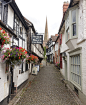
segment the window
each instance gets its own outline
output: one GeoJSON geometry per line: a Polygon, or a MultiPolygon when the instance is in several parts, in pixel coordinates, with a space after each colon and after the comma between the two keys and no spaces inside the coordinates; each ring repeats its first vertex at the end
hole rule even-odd
{"type": "Polygon", "coordinates": [[[28,71],[28,64],[26,63],[25,67],[25,71],[28,71]]]}
{"type": "Polygon", "coordinates": [[[23,70],[23,62],[21,65],[21,73],[25,72],[23,70]]]}
{"type": "Polygon", "coordinates": [[[23,33],[23,29],[24,28],[20,27],[20,32],[21,36],[23,33]]]}
{"type": "Polygon", "coordinates": [[[69,38],[69,27],[66,32],[67,36],[67,41],[69,38]]]}
{"type": "Polygon", "coordinates": [[[14,25],[15,33],[18,37],[19,35],[19,20],[17,16],[15,14],[15,21],[14,19],[15,24],[14,25]]]}
{"type": "Polygon", "coordinates": [[[73,36],[77,35],[76,34],[76,10],[73,10],[72,13],[72,28],[73,36]]]}
{"type": "Polygon", "coordinates": [[[23,39],[19,38],[19,47],[22,47],[22,40],[23,39]]]}
{"type": "Polygon", "coordinates": [[[9,70],[9,65],[10,64],[6,63],[6,68],[5,72],[6,74],[9,70]]]}
{"type": "Polygon", "coordinates": [[[3,21],[6,25],[7,23],[7,11],[8,13],[7,9],[8,11],[7,5],[4,6],[4,10],[3,21]]]}
{"type": "Polygon", "coordinates": [[[71,80],[73,81],[80,86],[81,86],[81,75],[80,62],[80,55],[75,55],[77,56],[72,56],[71,59],[71,80]]]}
{"type": "Polygon", "coordinates": [[[2,4],[0,2],[0,20],[1,20],[2,8],[2,4]]]}
{"type": "Polygon", "coordinates": [[[66,39],[69,40],[69,17],[68,15],[66,22],[66,39]]]}
{"type": "Polygon", "coordinates": [[[25,48],[25,41],[23,41],[23,48],[25,48]]]}

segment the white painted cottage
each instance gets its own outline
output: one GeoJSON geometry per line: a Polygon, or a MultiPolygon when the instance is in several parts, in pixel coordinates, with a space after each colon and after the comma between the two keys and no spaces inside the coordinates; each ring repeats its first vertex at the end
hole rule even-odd
{"type": "Polygon", "coordinates": [[[84,104],[85,105],[86,105],[86,63],[85,65],[86,59],[86,0],[70,0],[70,3],[68,8],[63,18],[62,23],[59,30],[58,34],[62,34],[62,43],[60,47],[60,53],[62,53],[63,59],[62,58],[63,65],[61,71],[62,74],[65,79],[70,87],[71,87],[72,91],[73,89],[82,101],[84,104]]]}
{"type": "MultiPolygon", "coordinates": [[[[27,38],[28,27],[23,16],[22,15],[15,1],[13,0],[0,0],[0,27],[7,32],[8,32],[11,38],[11,44],[6,46],[9,47],[14,45],[18,45],[17,46],[25,48],[27,51],[27,38]]],[[[8,68],[6,66],[6,64],[1,62],[1,59],[0,61],[0,105],[7,105],[7,101],[8,103],[9,101],[10,100],[12,95],[16,94],[17,90],[23,86],[26,82],[28,80],[29,74],[29,65],[24,62],[25,63],[23,63],[19,66],[15,66],[13,70],[12,67],[9,66],[8,68]],[[9,69],[7,73],[5,69],[9,69]]]]}

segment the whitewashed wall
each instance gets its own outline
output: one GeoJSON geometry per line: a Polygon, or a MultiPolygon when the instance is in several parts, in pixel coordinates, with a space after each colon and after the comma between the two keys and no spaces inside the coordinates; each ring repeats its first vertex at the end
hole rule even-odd
{"type": "Polygon", "coordinates": [[[58,43],[56,43],[55,46],[55,51],[58,51],[58,43]]]}
{"type": "MultiPolygon", "coordinates": [[[[5,98],[8,96],[9,90],[9,81],[7,81],[7,77],[8,73],[5,73],[6,66],[7,65],[0,62],[0,79],[1,77],[0,82],[0,102],[5,98]]],[[[1,57],[0,59],[1,61],[1,57]]]]}
{"type": "MultiPolygon", "coordinates": [[[[78,18],[78,35],[77,44],[76,48],[81,47],[82,48],[81,53],[81,72],[82,80],[81,78],[82,82],[82,85],[81,90],[84,95],[86,95],[86,62],[85,64],[86,60],[86,40],[85,42],[86,36],[86,31],[85,33],[86,29],[86,8],[85,4],[86,6],[86,1],[85,0],[81,1],[83,0],[80,0],[79,4],[79,8],[81,9],[78,9],[79,13],[78,18]]],[[[68,54],[69,51],[70,50],[66,51],[67,57],[67,64],[68,76],[67,74],[68,78],[68,81],[70,81],[70,68],[69,63],[70,65],[69,56],[69,52],[68,54]]],[[[61,47],[61,52],[65,51],[62,49],[66,48],[64,42],[61,43],[63,43],[61,47]]],[[[63,40],[64,36],[62,36],[62,41],[65,41],[63,40]]]]}
{"type": "Polygon", "coordinates": [[[14,18],[14,12],[10,5],[8,5],[8,18],[7,23],[13,30],[14,18]]]}
{"type": "Polygon", "coordinates": [[[62,43],[60,49],[60,51],[61,53],[69,49],[65,42],[65,30],[64,33],[62,35],[62,43]]]}

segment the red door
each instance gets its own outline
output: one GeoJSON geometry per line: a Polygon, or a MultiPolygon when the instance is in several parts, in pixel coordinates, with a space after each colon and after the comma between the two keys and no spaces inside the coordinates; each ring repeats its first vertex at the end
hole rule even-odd
{"type": "Polygon", "coordinates": [[[62,54],[60,54],[60,67],[62,70],[62,54]]]}

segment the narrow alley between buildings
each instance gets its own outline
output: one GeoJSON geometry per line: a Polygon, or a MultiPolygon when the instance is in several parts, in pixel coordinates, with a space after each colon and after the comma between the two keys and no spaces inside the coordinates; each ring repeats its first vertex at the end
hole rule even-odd
{"type": "MultiPolygon", "coordinates": [[[[34,76],[34,78],[31,82],[30,80],[27,85],[23,90],[24,91],[23,94],[18,97],[16,96],[17,101],[13,104],[12,105],[82,105],[80,101],[77,96],[66,87],[65,86],[61,79],[62,77],[59,70],[56,68],[55,67],[53,64],[49,64],[48,62],[47,67],[44,60],[43,62],[43,66],[44,64],[43,68],[41,68],[37,76],[34,76]]],[[[8,104],[10,105],[12,104],[8,104]]]]}

